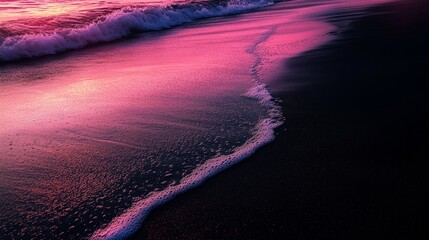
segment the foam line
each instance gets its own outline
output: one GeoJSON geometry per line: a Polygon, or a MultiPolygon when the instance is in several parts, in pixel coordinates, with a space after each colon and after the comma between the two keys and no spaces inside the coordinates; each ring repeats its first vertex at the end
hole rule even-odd
{"type": "Polygon", "coordinates": [[[274,139],[274,129],[282,123],[279,121],[274,121],[270,117],[260,121],[256,126],[253,137],[243,145],[239,147],[231,154],[218,157],[208,160],[202,165],[196,168],[193,172],[182,179],[178,185],[168,187],[164,190],[150,194],[148,197],[136,203],[127,211],[113,220],[106,228],[96,231],[90,239],[97,240],[101,239],[106,240],[125,239],[135,233],[151,210],[159,206],[172,199],[178,195],[188,190],[200,185],[208,178],[226,169],[244,159],[250,156],[260,147],[270,142],[274,139]]]}

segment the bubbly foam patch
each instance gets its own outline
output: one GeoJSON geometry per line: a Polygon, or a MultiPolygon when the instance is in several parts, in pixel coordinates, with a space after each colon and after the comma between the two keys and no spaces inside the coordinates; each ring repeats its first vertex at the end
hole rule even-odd
{"type": "Polygon", "coordinates": [[[39,34],[31,34],[7,37],[3,39],[0,38],[0,62],[4,62],[33,57],[55,54],[69,50],[82,48],[90,44],[102,42],[107,42],[125,37],[133,33],[154,30],[159,30],[169,28],[199,19],[241,13],[257,8],[270,5],[272,4],[271,0],[264,0],[250,1],[240,0],[212,6],[195,3],[175,7],[171,6],[130,7],[126,7],[116,11],[82,28],[72,28],[60,29],[53,33],[39,34]]]}

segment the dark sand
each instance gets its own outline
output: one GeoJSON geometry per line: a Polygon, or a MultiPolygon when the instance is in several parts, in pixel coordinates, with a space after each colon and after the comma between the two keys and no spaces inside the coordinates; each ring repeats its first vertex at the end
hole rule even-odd
{"type": "Polygon", "coordinates": [[[342,33],[338,40],[289,61],[285,65],[289,72],[270,86],[275,95],[285,101],[282,106],[287,119],[286,124],[278,129],[276,140],[259,151],[252,157],[208,180],[205,184],[182,195],[152,212],[135,239],[347,239],[429,239],[429,197],[429,98],[429,1],[404,1],[371,9],[375,15],[356,21],[350,29],[342,33]]]}

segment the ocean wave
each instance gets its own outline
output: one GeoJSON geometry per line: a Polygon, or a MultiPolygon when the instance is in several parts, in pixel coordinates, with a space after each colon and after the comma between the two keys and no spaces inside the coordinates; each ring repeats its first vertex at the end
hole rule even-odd
{"type": "Polygon", "coordinates": [[[59,29],[51,33],[28,34],[16,36],[3,37],[0,41],[0,62],[5,62],[34,57],[56,54],[70,50],[82,48],[91,44],[116,40],[130,35],[134,33],[140,33],[146,31],[166,29],[196,20],[206,18],[236,14],[273,4],[272,0],[258,0],[256,1],[235,1],[210,5],[199,3],[191,3],[179,6],[158,6],[136,7],[124,7],[98,19],[84,27],[59,29]]]}

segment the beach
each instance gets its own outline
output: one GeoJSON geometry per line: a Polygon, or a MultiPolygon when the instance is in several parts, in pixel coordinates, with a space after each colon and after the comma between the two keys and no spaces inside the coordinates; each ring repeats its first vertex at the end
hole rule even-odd
{"type": "Polygon", "coordinates": [[[429,4],[422,1],[357,0],[287,1],[273,2],[269,0],[132,2],[68,1],[49,3],[41,0],[18,1],[0,3],[0,111],[0,235],[2,239],[383,239],[428,239],[429,151],[428,125],[429,111],[427,73],[429,4]]]}
{"type": "Polygon", "coordinates": [[[274,96],[283,100],[281,105],[286,118],[285,124],[276,130],[276,138],[274,142],[260,149],[252,157],[209,179],[201,186],[175,198],[170,202],[154,210],[145,221],[139,232],[133,239],[428,239],[428,213],[428,109],[427,80],[428,4],[423,1],[399,1],[370,9],[371,15],[358,19],[334,41],[285,62],[283,66],[284,74],[268,86],[274,96]]]}

